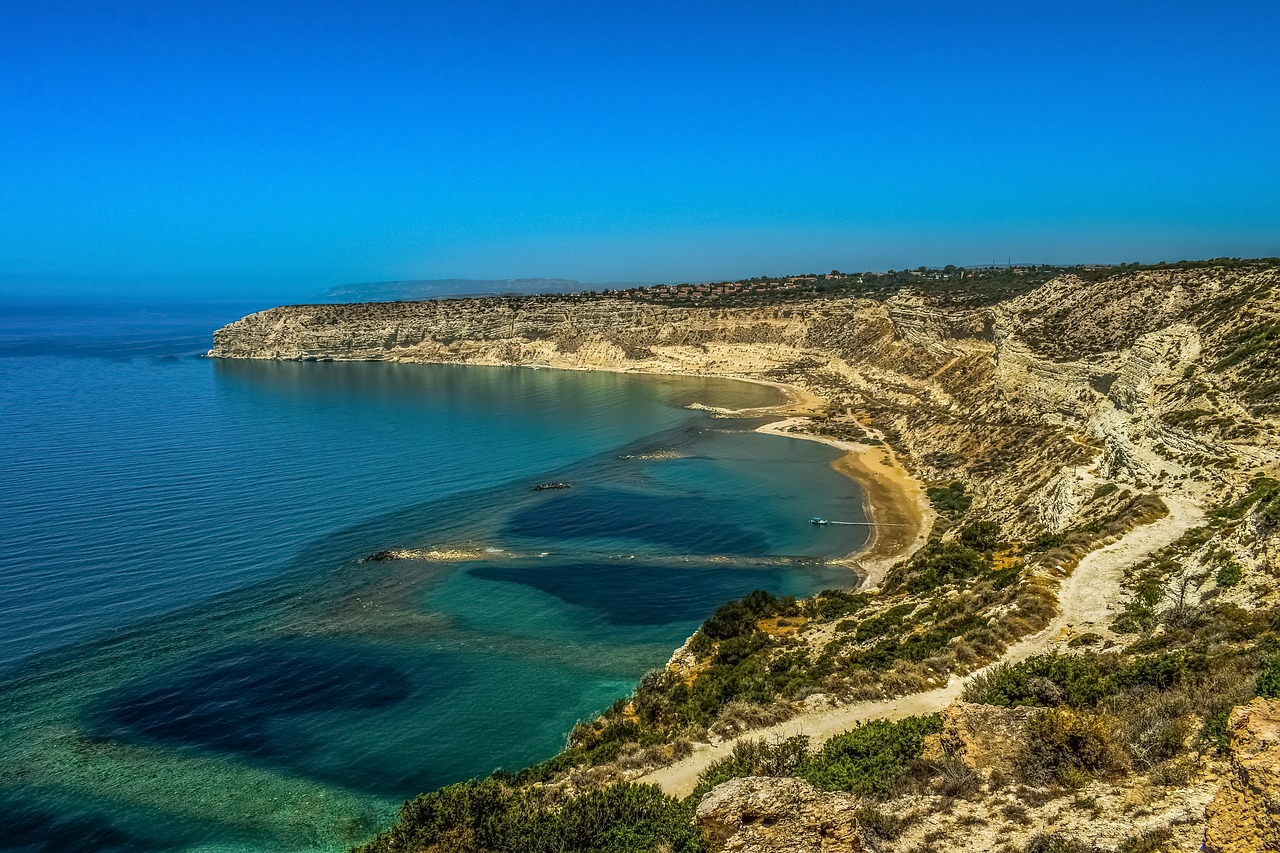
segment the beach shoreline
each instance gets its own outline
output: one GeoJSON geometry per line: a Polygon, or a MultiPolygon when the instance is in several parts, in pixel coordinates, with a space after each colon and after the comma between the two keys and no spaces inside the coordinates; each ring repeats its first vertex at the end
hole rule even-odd
{"type": "Polygon", "coordinates": [[[870,526],[870,535],[860,549],[833,562],[847,565],[860,574],[865,589],[877,588],[891,567],[917,551],[927,540],[933,521],[933,511],[922,486],[898,461],[889,445],[846,441],[812,432],[792,431],[809,420],[803,416],[792,416],[756,429],[760,433],[822,443],[843,451],[844,455],[832,462],[831,467],[857,484],[862,494],[864,515],[870,526]]]}
{"type": "Polygon", "coordinates": [[[831,463],[832,468],[858,485],[862,495],[864,514],[870,526],[870,536],[858,550],[829,562],[849,567],[860,578],[859,587],[874,590],[893,566],[909,557],[926,543],[936,516],[921,483],[902,466],[892,448],[882,441],[876,444],[843,440],[813,432],[793,430],[811,423],[812,418],[827,411],[830,403],[818,394],[790,383],[730,373],[635,369],[637,367],[569,366],[514,364],[508,366],[541,369],[558,369],[588,372],[609,372],[632,375],[677,376],[726,379],[771,387],[785,398],[773,405],[740,409],[724,409],[706,406],[696,407],[728,418],[775,417],[783,419],[756,428],[759,433],[822,443],[844,452],[843,456],[831,463]]]}
{"type": "Polygon", "coordinates": [[[768,406],[733,410],[699,407],[727,417],[778,417],[783,419],[756,428],[759,433],[822,443],[842,451],[844,455],[830,464],[832,468],[855,483],[861,491],[864,515],[870,526],[870,535],[860,549],[830,562],[847,566],[859,576],[861,589],[876,589],[892,567],[913,554],[926,543],[936,517],[922,484],[902,466],[892,448],[881,440],[876,444],[844,440],[814,432],[797,431],[828,410],[829,402],[818,394],[790,383],[734,374],[636,370],[632,368],[584,367],[554,368],[540,365],[540,369],[556,369],[729,379],[773,388],[785,398],[781,402],[768,406]]]}
{"type": "MultiPolygon", "coordinates": [[[[711,410],[730,417],[779,417],[783,419],[756,428],[758,433],[821,443],[843,451],[844,455],[830,463],[832,468],[855,483],[861,491],[864,515],[870,527],[870,534],[862,546],[854,552],[830,562],[847,566],[859,575],[861,589],[876,589],[892,566],[908,558],[926,543],[935,521],[935,513],[922,484],[899,462],[893,449],[877,436],[877,444],[844,440],[801,429],[828,410],[829,402],[818,394],[790,383],[737,375],[684,373],[667,375],[712,376],[772,387],[786,398],[776,405],[737,410],[711,410]]],[[[648,371],[627,370],[618,372],[639,373],[648,371]]]]}
{"type": "Polygon", "coordinates": [[[785,397],[781,402],[768,406],[739,409],[720,409],[702,406],[697,407],[727,417],[778,417],[783,419],[756,428],[759,433],[822,443],[844,452],[843,456],[831,463],[832,468],[858,485],[862,495],[864,515],[870,526],[870,536],[858,550],[829,562],[847,566],[859,576],[861,589],[875,589],[894,565],[908,558],[926,543],[936,517],[922,484],[902,466],[892,448],[881,440],[876,444],[844,440],[814,432],[797,431],[828,410],[829,402],[818,394],[790,383],[727,373],[647,370],[631,368],[589,367],[557,367],[538,365],[538,369],[562,369],[613,372],[635,375],[658,375],[729,379],[773,388],[785,397]]]}

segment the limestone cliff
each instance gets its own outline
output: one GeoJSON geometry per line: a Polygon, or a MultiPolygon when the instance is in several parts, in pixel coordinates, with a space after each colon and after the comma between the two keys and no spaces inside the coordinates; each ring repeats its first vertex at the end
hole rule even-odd
{"type": "Polygon", "coordinates": [[[1079,509],[1100,483],[1111,481],[1192,493],[1216,493],[1280,459],[1276,417],[1280,412],[1280,370],[1270,344],[1280,326],[1277,267],[1257,266],[1126,272],[1092,281],[1064,275],[1014,299],[982,307],[965,307],[939,293],[903,291],[885,300],[843,298],[809,299],[765,306],[681,308],[599,297],[534,297],[282,307],[252,315],[217,331],[212,355],[222,358],[380,360],[705,374],[778,380],[808,388],[830,401],[835,422],[850,420],[879,431],[925,481],[965,480],[977,492],[979,504],[1015,530],[1059,530],[1077,521],[1079,509]]]}
{"type": "Polygon", "coordinates": [[[1204,849],[1210,853],[1273,853],[1280,850],[1280,701],[1259,698],[1233,712],[1229,721],[1231,774],[1209,805],[1204,849]]]}
{"type": "Polygon", "coordinates": [[[857,799],[847,794],[819,792],[800,779],[751,777],[733,780],[716,788],[699,803],[696,814],[697,822],[706,835],[723,849],[751,853],[862,853],[867,850],[857,817],[858,805],[857,799]]]}

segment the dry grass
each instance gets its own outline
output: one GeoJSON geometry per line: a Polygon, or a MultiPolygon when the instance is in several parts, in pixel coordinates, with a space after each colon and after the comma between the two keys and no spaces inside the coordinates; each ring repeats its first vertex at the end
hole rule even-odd
{"type": "Polygon", "coordinates": [[[709,728],[710,733],[720,737],[731,737],[748,731],[773,725],[789,720],[799,712],[800,708],[796,703],[780,700],[770,705],[759,705],[739,700],[735,700],[728,703],[722,708],[709,728]]]}

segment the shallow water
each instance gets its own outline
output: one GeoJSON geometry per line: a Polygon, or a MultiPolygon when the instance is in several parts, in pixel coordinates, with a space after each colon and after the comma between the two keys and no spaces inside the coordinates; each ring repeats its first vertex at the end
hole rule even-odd
{"type": "Polygon", "coordinates": [[[500,768],[516,769],[556,753],[572,725],[626,694],[719,604],[757,588],[800,595],[852,581],[847,571],[821,562],[860,545],[860,528],[813,527],[808,517],[860,518],[860,497],[851,483],[827,467],[836,452],[819,444],[751,433],[754,422],[716,419],[687,405],[746,407],[773,402],[773,389],[729,381],[497,368],[370,364],[216,362],[196,357],[212,329],[242,312],[232,307],[198,311],[4,317],[0,325],[0,777],[0,850],[334,850],[360,840],[392,819],[400,801],[422,790],[500,768]],[[362,560],[386,548],[457,549],[456,559],[362,560]],[[534,483],[573,482],[570,490],[530,491],[534,483]]]}

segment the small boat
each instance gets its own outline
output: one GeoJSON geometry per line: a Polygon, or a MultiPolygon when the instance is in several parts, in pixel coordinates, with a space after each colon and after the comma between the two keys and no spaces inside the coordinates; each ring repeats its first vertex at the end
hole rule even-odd
{"type": "Polygon", "coordinates": [[[547,483],[540,483],[532,487],[531,491],[556,490],[571,488],[571,484],[566,482],[549,482],[547,483]]]}
{"type": "Polygon", "coordinates": [[[810,519],[810,523],[816,525],[827,525],[831,523],[827,520],[820,517],[814,517],[810,519]]]}

